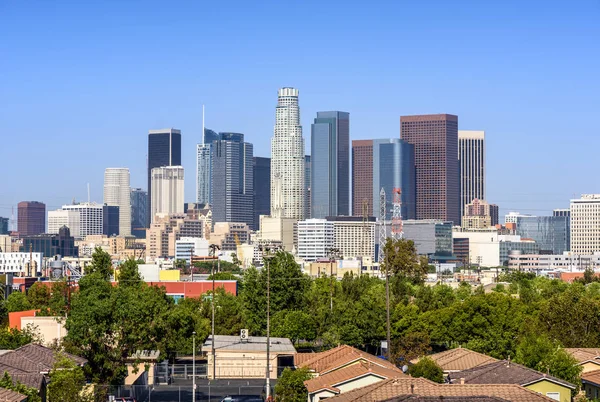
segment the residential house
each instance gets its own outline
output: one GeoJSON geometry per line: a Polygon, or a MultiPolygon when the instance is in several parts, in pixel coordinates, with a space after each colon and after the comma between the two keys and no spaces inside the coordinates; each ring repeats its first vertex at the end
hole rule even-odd
{"type": "Polygon", "coordinates": [[[582,374],[593,371],[600,370],[600,349],[594,348],[565,348],[565,351],[575,358],[583,368],[582,374]]]}
{"type": "MultiPolygon", "coordinates": [[[[444,374],[465,370],[499,361],[492,357],[464,348],[458,347],[460,348],[453,349],[429,355],[427,356],[435,361],[440,366],[444,372],[444,374]]],[[[415,364],[421,359],[419,358],[413,359],[410,363],[415,364]]]]}
{"type": "Polygon", "coordinates": [[[438,384],[423,378],[416,378],[405,376],[398,378],[393,378],[378,382],[374,384],[341,394],[328,400],[328,402],[388,402],[405,401],[416,402],[434,401],[479,402],[505,401],[518,402],[553,402],[550,398],[515,384],[496,384],[487,386],[464,384],[455,385],[449,384],[438,384]]]}
{"type": "Polygon", "coordinates": [[[0,388],[0,401],[7,402],[26,402],[28,398],[27,396],[11,390],[3,388],[0,388]]]}
{"type": "Polygon", "coordinates": [[[454,383],[480,385],[485,385],[485,388],[492,384],[516,384],[560,402],[571,402],[572,391],[576,389],[575,385],[568,382],[512,362],[509,360],[503,360],[461,371],[449,374],[450,381],[454,383]]]}
{"type": "Polygon", "coordinates": [[[307,367],[316,376],[321,376],[330,372],[355,364],[362,363],[366,363],[401,372],[396,366],[386,360],[380,358],[347,345],[342,345],[323,352],[313,353],[297,353],[295,356],[295,367],[307,367]]]}
{"type": "Polygon", "coordinates": [[[598,400],[600,397],[600,370],[591,371],[583,372],[581,376],[582,387],[581,390],[585,392],[585,396],[589,399],[598,400]]]}

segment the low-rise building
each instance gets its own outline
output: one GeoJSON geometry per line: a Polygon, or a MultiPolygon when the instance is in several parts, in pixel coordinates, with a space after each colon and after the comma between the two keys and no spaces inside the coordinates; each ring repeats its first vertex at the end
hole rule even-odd
{"type": "Polygon", "coordinates": [[[0,254],[0,273],[4,274],[9,273],[31,276],[34,276],[42,273],[43,253],[37,252],[33,253],[25,252],[4,252],[0,254]]]}
{"type": "Polygon", "coordinates": [[[153,261],[158,257],[175,257],[176,241],[184,237],[205,238],[205,220],[191,218],[186,214],[181,214],[167,215],[157,214],[154,218],[154,220],[147,232],[146,239],[146,261],[153,261]]]}
{"type": "Polygon", "coordinates": [[[436,220],[403,220],[403,237],[414,242],[418,254],[422,255],[426,255],[432,258],[441,257],[452,257],[453,243],[452,222],[447,222],[436,220]]]}
{"type": "Polygon", "coordinates": [[[600,252],[592,255],[579,255],[569,252],[565,252],[562,254],[528,254],[518,250],[509,252],[508,257],[508,267],[515,270],[566,271],[584,271],[587,269],[595,270],[600,269],[600,252]]]}
{"type": "Polygon", "coordinates": [[[183,237],[176,241],[175,260],[185,260],[187,265],[191,264],[191,260],[193,256],[209,256],[209,240],[202,238],[187,237],[183,237]]]}
{"type": "Polygon", "coordinates": [[[210,242],[219,246],[222,252],[229,251],[233,251],[237,253],[237,249],[238,245],[249,243],[251,231],[249,226],[245,223],[223,222],[216,222],[210,236],[210,242]]]}
{"type": "Polygon", "coordinates": [[[340,254],[344,258],[369,257],[375,260],[375,243],[376,221],[375,217],[367,217],[366,220],[361,217],[353,216],[339,216],[335,217],[326,217],[328,221],[333,222],[334,232],[334,248],[338,249],[340,254]]]}

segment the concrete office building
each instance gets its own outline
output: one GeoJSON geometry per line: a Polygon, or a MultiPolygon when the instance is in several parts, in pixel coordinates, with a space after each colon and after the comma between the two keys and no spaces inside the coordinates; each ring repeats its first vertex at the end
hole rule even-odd
{"type": "Polygon", "coordinates": [[[416,178],[416,219],[436,219],[460,224],[460,173],[458,155],[458,116],[446,114],[430,115],[402,116],[400,138],[415,146],[416,178]]]}
{"type": "Polygon", "coordinates": [[[465,206],[475,199],[483,200],[486,198],[485,189],[485,131],[474,131],[458,130],[458,155],[460,167],[460,194],[461,200],[460,204],[461,210],[461,216],[465,216],[465,206]]]}
{"type": "Polygon", "coordinates": [[[17,231],[18,231],[20,237],[40,234],[45,232],[46,212],[46,208],[45,204],[37,201],[23,201],[18,203],[17,231]]]}
{"type": "Polygon", "coordinates": [[[510,212],[506,215],[505,216],[505,224],[509,223],[514,224],[516,224],[519,217],[533,217],[533,215],[523,214],[522,214],[518,212],[510,212]]]}
{"type": "Polygon", "coordinates": [[[270,215],[270,178],[271,162],[270,158],[260,157],[253,157],[253,171],[254,191],[253,189],[254,198],[253,202],[254,206],[254,219],[253,230],[260,230],[260,215],[270,215]]]}
{"type": "Polygon", "coordinates": [[[329,251],[334,247],[335,241],[335,236],[334,223],[323,219],[310,219],[298,222],[298,257],[308,262],[328,257],[329,251]]]}
{"type": "Polygon", "coordinates": [[[335,217],[327,217],[326,220],[332,222],[334,227],[334,248],[338,249],[343,258],[362,258],[366,257],[373,261],[375,260],[375,249],[376,217],[367,217],[366,223],[362,217],[348,216],[337,216],[335,217]]]}
{"type": "Polygon", "coordinates": [[[213,222],[244,222],[253,228],[254,220],[253,206],[254,198],[253,163],[253,145],[244,141],[244,135],[239,133],[219,133],[220,139],[212,142],[212,206],[213,222]]]}
{"type": "Polygon", "coordinates": [[[222,252],[227,251],[232,251],[237,253],[239,242],[239,245],[245,244],[249,242],[251,232],[249,226],[245,223],[222,222],[214,223],[214,228],[210,235],[210,239],[211,243],[218,245],[222,252]]]}
{"type": "Polygon", "coordinates": [[[569,241],[570,235],[570,231],[569,218],[565,216],[538,216],[536,217],[518,217],[516,224],[516,234],[524,238],[528,238],[533,240],[538,244],[540,253],[545,254],[561,254],[570,249],[569,241]]]}
{"type": "Polygon", "coordinates": [[[584,194],[578,199],[572,199],[570,202],[570,224],[571,238],[570,242],[571,250],[574,254],[587,255],[600,251],[600,194],[584,194]]]}
{"type": "Polygon", "coordinates": [[[175,259],[178,260],[185,260],[187,265],[191,264],[191,260],[193,256],[202,257],[209,256],[209,240],[202,238],[182,237],[178,240],[176,240],[175,259]]]}
{"type": "Polygon", "coordinates": [[[9,220],[8,218],[0,217],[0,235],[5,235],[9,233],[9,220]]]}
{"type": "Polygon", "coordinates": [[[140,188],[133,188],[130,193],[131,207],[131,217],[132,235],[141,239],[145,238],[146,232],[148,225],[147,219],[148,215],[148,193],[144,190],[140,188]]]}
{"type": "Polygon", "coordinates": [[[104,178],[104,204],[110,206],[119,206],[119,234],[125,236],[131,236],[131,200],[130,173],[128,168],[106,168],[104,178]]]}
{"type": "Polygon", "coordinates": [[[478,229],[498,225],[499,210],[498,206],[494,204],[490,204],[485,201],[477,199],[473,199],[470,203],[466,204],[464,208],[461,227],[466,228],[473,228],[478,229]]]}
{"type": "Polygon", "coordinates": [[[350,215],[349,200],[349,112],[331,111],[329,112],[317,112],[317,116],[311,126],[311,180],[310,184],[311,204],[311,218],[324,218],[328,216],[350,215]]]}
{"type": "Polygon", "coordinates": [[[175,256],[176,246],[176,241],[184,237],[201,238],[205,238],[205,220],[191,218],[185,214],[164,215],[158,215],[147,231],[146,240],[146,261],[153,261],[159,257],[167,258],[175,256]]]}
{"type": "Polygon", "coordinates": [[[591,255],[577,255],[570,252],[566,252],[557,255],[539,254],[525,254],[519,251],[509,252],[508,259],[508,268],[518,270],[537,270],[577,271],[583,271],[587,269],[597,270],[600,269],[600,253],[595,253],[591,255]]]}
{"type": "Polygon", "coordinates": [[[48,211],[48,228],[47,233],[52,234],[58,234],[61,227],[65,226],[69,228],[72,236],[77,239],[81,238],[80,233],[80,211],[74,210],[68,210],[61,209],[53,211],[48,211]]]}
{"type": "Polygon", "coordinates": [[[148,206],[147,225],[152,222],[152,214],[156,209],[151,205],[154,199],[152,195],[152,169],[167,166],[181,166],[181,130],[171,129],[150,130],[148,134],[148,157],[147,162],[148,196],[149,208],[148,206]]]}
{"type": "Polygon", "coordinates": [[[100,235],[104,233],[103,217],[104,213],[104,205],[92,202],[86,202],[75,204],[62,206],[62,210],[67,211],[73,211],[79,213],[79,231],[77,239],[83,239],[89,235],[100,235]]]}
{"type": "Polygon", "coordinates": [[[554,209],[553,212],[553,216],[558,217],[562,216],[571,218],[570,217],[570,209],[554,209]]]}
{"type": "Polygon", "coordinates": [[[11,252],[13,251],[12,242],[12,237],[8,235],[0,235],[0,252],[11,252]]]}
{"type": "Polygon", "coordinates": [[[151,190],[151,211],[152,223],[156,218],[157,214],[167,215],[174,214],[180,214],[184,212],[184,170],[182,166],[165,166],[152,169],[151,190]]]}
{"type": "Polygon", "coordinates": [[[276,109],[276,122],[271,143],[271,216],[291,218],[300,220],[304,219],[306,199],[305,164],[304,140],[302,136],[302,127],[300,123],[300,112],[298,102],[299,90],[292,88],[281,88],[278,92],[278,103],[276,109]]]}
{"type": "Polygon", "coordinates": [[[401,195],[402,203],[401,213],[403,219],[416,219],[416,178],[414,146],[400,139],[379,139],[375,140],[356,140],[352,142],[353,161],[352,166],[352,184],[353,216],[363,216],[362,206],[365,200],[368,204],[367,215],[379,217],[380,209],[380,189],[384,188],[386,195],[386,220],[391,219],[393,196],[394,187],[403,190],[401,195]]]}
{"type": "Polygon", "coordinates": [[[290,253],[294,251],[295,229],[296,220],[292,218],[279,218],[266,215],[260,215],[260,227],[256,240],[268,242],[281,246],[285,251],[290,253]]]}
{"type": "Polygon", "coordinates": [[[22,242],[21,251],[26,253],[30,251],[36,253],[40,253],[49,258],[59,255],[65,257],[78,257],[78,249],[75,245],[75,239],[70,234],[69,228],[65,227],[61,227],[58,234],[42,234],[23,237],[22,242]]]}
{"type": "Polygon", "coordinates": [[[436,220],[403,220],[403,237],[414,242],[418,255],[426,255],[430,258],[435,259],[444,259],[452,256],[453,247],[452,232],[452,222],[447,222],[436,220]]]}

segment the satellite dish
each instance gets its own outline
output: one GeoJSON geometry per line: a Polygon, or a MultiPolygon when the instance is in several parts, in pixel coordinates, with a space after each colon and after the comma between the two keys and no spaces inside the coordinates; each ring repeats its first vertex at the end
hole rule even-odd
{"type": "Polygon", "coordinates": [[[403,365],[402,367],[402,371],[403,373],[407,373],[408,369],[408,366],[407,365],[403,365]]]}

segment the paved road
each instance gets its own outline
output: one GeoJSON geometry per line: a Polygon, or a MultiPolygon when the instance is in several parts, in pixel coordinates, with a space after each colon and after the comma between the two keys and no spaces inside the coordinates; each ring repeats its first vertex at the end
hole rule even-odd
{"type": "MultiPolygon", "coordinates": [[[[229,395],[261,395],[264,388],[264,380],[251,380],[247,381],[241,380],[221,380],[210,382],[206,380],[197,380],[196,402],[217,402],[229,395]]],[[[168,385],[158,385],[154,387],[149,396],[140,398],[140,402],[187,402],[192,401],[192,380],[177,380],[174,384],[168,385]]],[[[274,387],[274,382],[271,386],[274,387]]]]}

